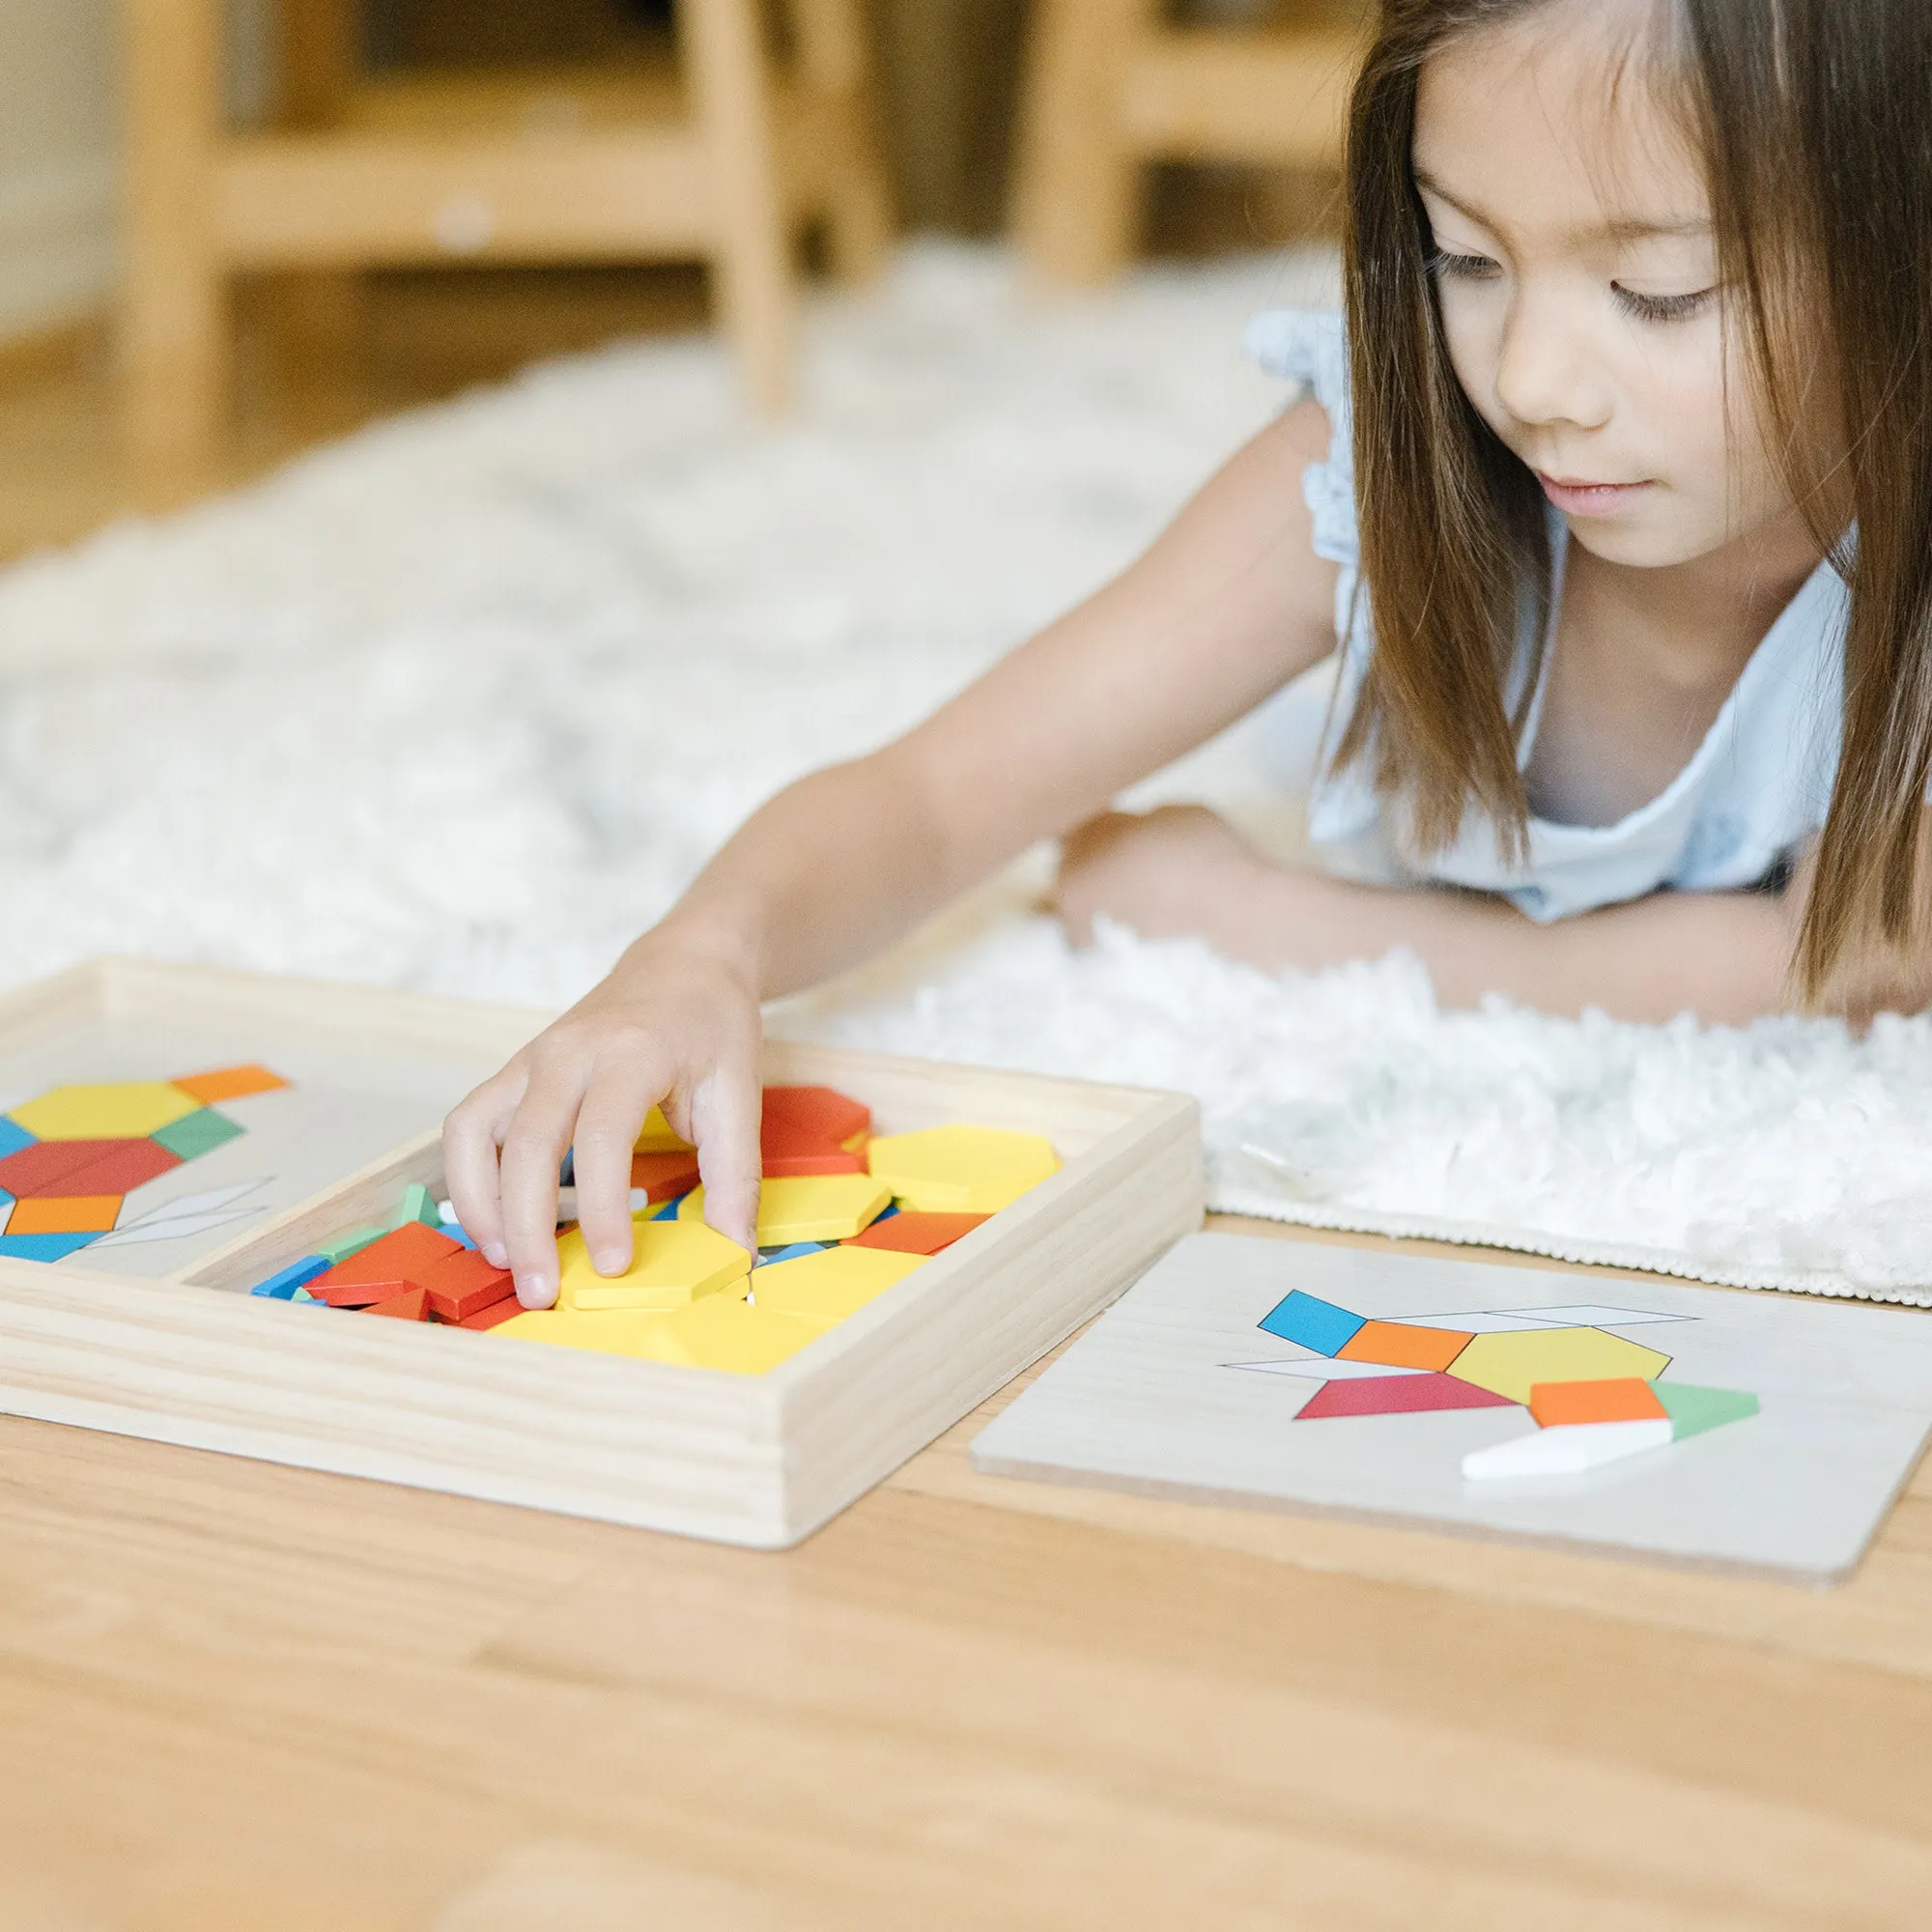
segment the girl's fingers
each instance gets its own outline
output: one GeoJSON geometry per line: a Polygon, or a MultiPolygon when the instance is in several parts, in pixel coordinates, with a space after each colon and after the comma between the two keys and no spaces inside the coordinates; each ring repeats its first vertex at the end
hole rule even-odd
{"type": "Polygon", "coordinates": [[[498,1169],[504,1242],[520,1300],[528,1308],[548,1308],[555,1301],[557,1288],[555,1223],[561,1159],[572,1141],[582,1094],[581,1075],[537,1065],[505,1137],[498,1169]]]}
{"type": "Polygon", "coordinates": [[[760,1144],[761,1090],[756,1076],[747,1067],[717,1066],[693,1093],[690,1112],[705,1200],[705,1220],[710,1226],[755,1256],[761,1158],[760,1144]]]}
{"type": "Polygon", "coordinates": [[[444,1180],[459,1223],[495,1267],[508,1264],[499,1196],[498,1148],[526,1090],[528,1066],[521,1055],[457,1104],[443,1123],[444,1180]]]}
{"type": "Polygon", "coordinates": [[[636,1140],[651,1105],[663,1097],[668,1081],[656,1065],[634,1064],[602,1066],[594,1076],[578,1114],[573,1159],[579,1224],[593,1265],[601,1275],[617,1275],[629,1267],[634,1254],[635,1229],[629,1203],[631,1165],[636,1140]]]}

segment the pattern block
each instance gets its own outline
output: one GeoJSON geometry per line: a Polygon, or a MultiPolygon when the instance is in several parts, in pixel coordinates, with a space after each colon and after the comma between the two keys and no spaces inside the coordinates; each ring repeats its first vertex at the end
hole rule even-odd
{"type": "Polygon", "coordinates": [[[1464,1455],[1461,1471],[1466,1479],[1479,1481],[1577,1474],[1667,1445],[1672,1439],[1670,1423],[1660,1420],[1631,1420],[1542,1429],[1464,1455]]]}
{"type": "Polygon", "coordinates": [[[702,1223],[683,1219],[668,1222],[634,1220],[634,1249],[631,1264],[622,1274],[606,1277],[595,1271],[582,1234],[574,1228],[558,1239],[559,1278],[558,1307],[572,1312],[644,1311],[668,1312],[745,1280],[753,1262],[745,1250],[702,1223]]]}
{"type": "Polygon", "coordinates": [[[849,1317],[925,1264],[923,1256],[838,1245],[797,1259],[775,1262],[759,1271],[754,1285],[757,1306],[829,1326],[849,1317]]]}
{"type": "Polygon", "coordinates": [[[0,1114],[0,1158],[4,1158],[33,1144],[35,1137],[9,1117],[0,1114]]]}
{"type": "Polygon", "coordinates": [[[1365,1319],[1338,1306],[1295,1289],[1258,1323],[1263,1330],[1321,1355],[1335,1357],[1365,1324],[1365,1319]]]}
{"type": "Polygon", "coordinates": [[[925,1256],[935,1256],[992,1217],[982,1214],[924,1212],[910,1210],[883,1217],[852,1239],[851,1245],[925,1256]]]}
{"type": "Polygon", "coordinates": [[[923,1211],[994,1213],[1007,1207],[1058,1171],[1059,1162],[1051,1144],[1040,1135],[965,1124],[930,1128],[873,1140],[867,1150],[868,1170],[910,1208],[923,1211]]]}
{"type": "Polygon", "coordinates": [[[285,1088],[291,1083],[263,1065],[251,1064],[211,1070],[175,1079],[170,1083],[204,1106],[285,1088]]]}
{"type": "Polygon", "coordinates": [[[61,1192],[76,1194],[127,1194],[184,1164],[181,1156],[151,1138],[114,1144],[114,1151],[93,1159],[62,1178],[61,1192]]]}
{"type": "Polygon", "coordinates": [[[1532,1418],[1544,1428],[1624,1421],[1654,1421],[1667,1418],[1667,1410],[1652,1383],[1637,1377],[1605,1380],[1537,1383],[1531,1389],[1528,1406],[1532,1418]]]}
{"type": "MultiPolygon", "coordinates": [[[[784,1246],[803,1241],[836,1241],[849,1238],[865,1230],[891,1202],[889,1186],[871,1176],[862,1174],[781,1179],[766,1181],[761,1188],[755,1239],[760,1248],[784,1246]]],[[[685,1222],[703,1220],[705,1193],[701,1186],[678,1204],[677,1218],[685,1222]]]]}
{"type": "Polygon", "coordinates": [[[1476,1336],[1456,1358],[1451,1374],[1517,1403],[1527,1405],[1533,1385],[1546,1382],[1585,1381],[1627,1378],[1656,1378],[1668,1365],[1670,1358],[1662,1352],[1600,1329],[1585,1327],[1488,1333],[1476,1336]]]}
{"type": "Polygon", "coordinates": [[[644,1191],[649,1202],[655,1206],[680,1197],[696,1188],[700,1178],[696,1152],[674,1151],[667,1152],[643,1152],[634,1154],[631,1166],[631,1187],[644,1191]]]}
{"type": "Polygon", "coordinates": [[[1324,1382],[1296,1414],[1296,1421],[1343,1416],[1383,1415],[1512,1406],[1508,1399],[1445,1374],[1412,1373],[1388,1377],[1338,1379],[1324,1382]]]}
{"type": "Polygon", "coordinates": [[[58,1086],[29,1102],[12,1109],[12,1120],[43,1141],[146,1138],[196,1110],[201,1103],[167,1081],[58,1086]]]}
{"type": "Polygon", "coordinates": [[[1654,1390],[1672,1425],[1673,1439],[1679,1439],[1755,1415],[1759,1410],[1758,1397],[1748,1392],[1679,1383],[1657,1383],[1654,1390]]]}
{"type": "Polygon", "coordinates": [[[243,1130],[238,1123],[211,1107],[202,1107],[156,1130],[152,1138],[185,1161],[196,1159],[242,1134],[243,1130]]]}

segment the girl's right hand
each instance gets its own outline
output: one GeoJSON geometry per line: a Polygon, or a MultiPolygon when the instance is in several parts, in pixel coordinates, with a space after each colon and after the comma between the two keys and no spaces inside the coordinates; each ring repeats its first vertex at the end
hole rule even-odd
{"type": "Polygon", "coordinates": [[[580,1223],[593,1264],[603,1275],[622,1273],[632,1261],[635,1236],[628,1196],[633,1149],[651,1106],[660,1104],[672,1128],[696,1147],[708,1224],[753,1252],[760,1173],[761,1012],[753,976],[728,955],[662,928],[639,941],[605,980],[458,1105],[443,1123],[445,1177],[455,1213],[492,1264],[512,1268],[519,1299],[528,1308],[547,1308],[556,1300],[558,1269],[555,1228],[559,1168],[572,1148],[580,1223]]]}

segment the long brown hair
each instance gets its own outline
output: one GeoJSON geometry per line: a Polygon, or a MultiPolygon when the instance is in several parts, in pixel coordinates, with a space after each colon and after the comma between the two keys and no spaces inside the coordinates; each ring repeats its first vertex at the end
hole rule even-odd
{"type": "MultiPolygon", "coordinates": [[[[1849,587],[1840,761],[1796,952],[1797,980],[1811,999],[1861,950],[1897,951],[1923,937],[1919,839],[1932,754],[1932,0],[1658,0],[1659,43],[1705,156],[1722,282],[1741,306],[1747,368],[1792,492],[1849,587]],[[1805,427],[1822,413],[1842,427],[1831,449],[1805,427]]],[[[1411,156],[1418,79],[1425,62],[1454,38],[1533,12],[1551,0],[1382,0],[1378,31],[1354,88],[1350,116],[1345,247],[1363,576],[1378,637],[1365,686],[1339,748],[1343,760],[1372,753],[1378,788],[1405,803],[1411,838],[1425,852],[1450,842],[1472,803],[1492,820],[1505,853],[1521,856],[1528,816],[1507,679],[1527,611],[1546,636],[1551,578],[1542,495],[1532,476],[1483,423],[1454,375],[1441,330],[1411,156]]]]}

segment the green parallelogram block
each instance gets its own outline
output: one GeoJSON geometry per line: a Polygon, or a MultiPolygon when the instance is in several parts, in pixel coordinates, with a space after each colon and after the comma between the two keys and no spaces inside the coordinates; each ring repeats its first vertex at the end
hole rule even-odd
{"type": "Polygon", "coordinates": [[[326,1241],[314,1245],[313,1254],[326,1258],[333,1265],[359,1252],[390,1231],[381,1226],[363,1225],[350,1230],[326,1241]]]}
{"type": "Polygon", "coordinates": [[[1672,1440],[1679,1440],[1751,1416],[1759,1411],[1758,1398],[1752,1393],[1659,1380],[1652,1382],[1653,1391],[1665,1409],[1672,1426],[1672,1440]]]}
{"type": "Polygon", "coordinates": [[[204,1107],[156,1131],[150,1138],[185,1162],[192,1161],[241,1134],[244,1129],[211,1107],[204,1107]]]}

